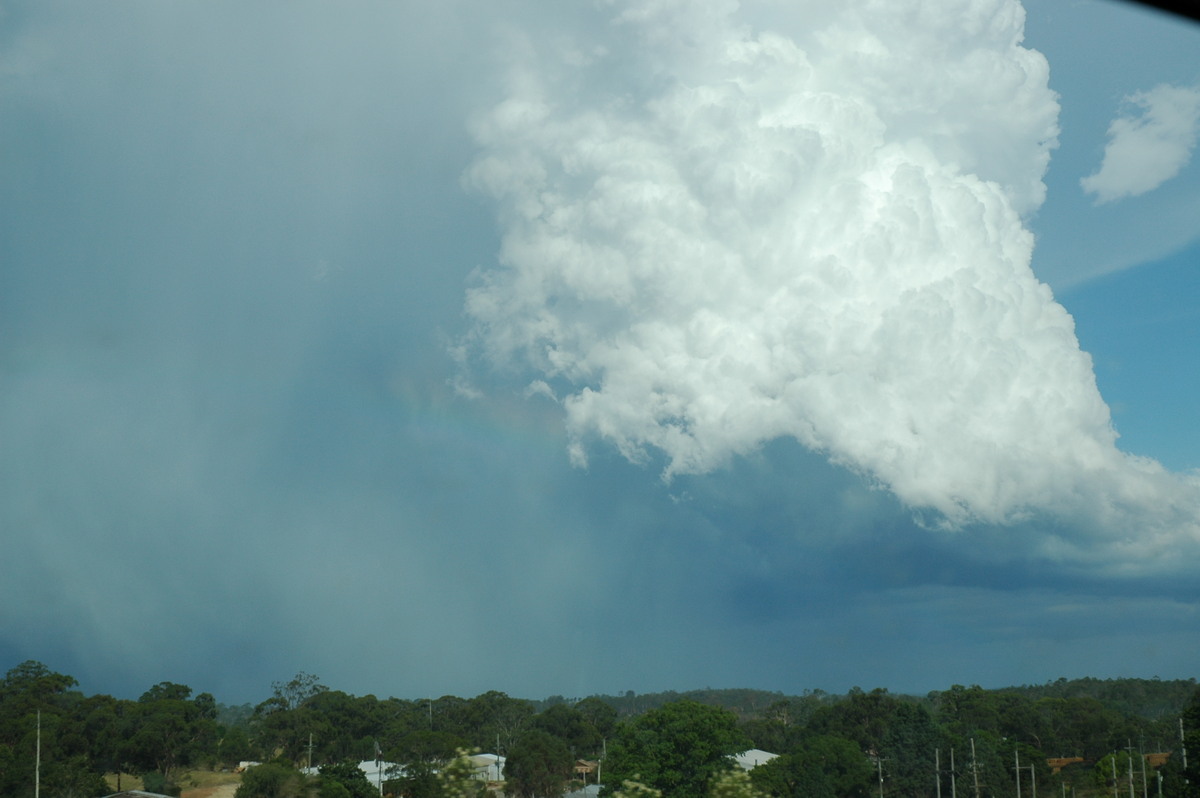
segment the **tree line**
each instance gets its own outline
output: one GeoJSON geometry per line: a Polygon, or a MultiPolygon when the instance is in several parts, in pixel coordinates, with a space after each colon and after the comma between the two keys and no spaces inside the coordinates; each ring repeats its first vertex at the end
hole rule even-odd
{"type": "Polygon", "coordinates": [[[721,793],[731,798],[872,798],[876,796],[1011,798],[1032,796],[1085,798],[1142,794],[1144,769],[1147,797],[1200,798],[1200,692],[1194,680],[1063,680],[1043,686],[994,690],[958,685],[920,697],[856,689],[843,696],[814,691],[796,697],[750,689],[526,700],[493,690],[471,698],[402,699],[352,695],[326,687],[311,673],[273,683],[270,697],[256,705],[227,706],[184,685],[162,681],[134,700],[80,693],[76,680],[30,660],[8,671],[0,684],[0,798],[32,798],[35,747],[41,743],[40,792],[48,798],[96,798],[111,792],[117,774],[135,774],[148,791],[178,795],[184,771],[232,769],[245,759],[265,763],[246,774],[238,798],[367,798],[378,793],[357,768],[358,761],[377,759],[398,765],[384,791],[405,798],[446,798],[449,792],[479,790],[483,782],[449,779],[464,768],[461,752],[486,751],[506,757],[504,793],[515,798],[556,798],[573,785],[602,781],[605,795],[693,798],[721,793]],[[729,755],[755,748],[780,755],[740,779],[729,755]],[[1171,754],[1164,763],[1141,756],[1150,752],[1171,754]],[[1057,770],[1051,758],[1079,759],[1057,770]],[[1183,745],[1194,754],[1183,769],[1183,745]]]}

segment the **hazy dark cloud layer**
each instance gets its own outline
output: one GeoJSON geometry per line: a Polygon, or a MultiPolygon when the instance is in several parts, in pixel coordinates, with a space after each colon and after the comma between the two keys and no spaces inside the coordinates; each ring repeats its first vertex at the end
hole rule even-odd
{"type": "Polygon", "coordinates": [[[321,3],[146,3],[106,6],[65,1],[0,4],[0,648],[0,666],[32,657],[81,679],[84,689],[135,696],[159,680],[183,681],[226,702],[255,701],[300,669],[346,691],[411,697],[498,689],[529,697],[718,686],[843,690],[855,684],[921,692],[956,682],[1000,685],[1082,674],[1186,676],[1200,653],[1197,588],[1182,575],[1195,558],[1195,480],[1120,450],[1071,317],[1039,280],[1029,220],[1041,204],[1059,116],[1045,58],[1021,42],[1023,11],[1015,2],[980,3],[960,28],[954,2],[924,18],[884,18],[856,7],[604,2],[548,11],[541,3],[363,3],[354,15],[321,3]]]}

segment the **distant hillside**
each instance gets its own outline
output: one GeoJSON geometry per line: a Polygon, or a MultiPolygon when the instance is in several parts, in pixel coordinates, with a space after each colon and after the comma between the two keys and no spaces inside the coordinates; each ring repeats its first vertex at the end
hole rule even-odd
{"type": "MultiPolygon", "coordinates": [[[[1042,698],[1095,698],[1107,708],[1123,715],[1153,719],[1178,715],[1184,705],[1197,689],[1197,679],[1177,680],[1142,679],[1135,678],[1103,679],[1088,677],[1070,680],[1063,678],[1041,685],[1027,685],[994,689],[986,692],[1013,694],[1032,701],[1042,698]]],[[[638,694],[631,690],[619,695],[600,695],[594,696],[614,707],[620,717],[636,716],[670,702],[686,699],[730,710],[744,720],[761,717],[774,705],[784,703],[811,706],[840,702],[845,696],[816,690],[797,695],[746,688],[716,689],[707,688],[682,692],[672,691],[638,694]]],[[[939,693],[935,691],[924,697],[891,694],[898,698],[929,704],[939,693]]],[[[541,702],[535,702],[541,709],[548,705],[568,701],[559,695],[541,702]]]]}
{"type": "Polygon", "coordinates": [[[1068,680],[1064,678],[1041,685],[1032,685],[1004,688],[997,692],[1014,693],[1033,700],[1041,698],[1075,698],[1084,697],[1097,699],[1107,707],[1125,714],[1151,719],[1178,715],[1184,705],[1197,689],[1197,682],[1195,678],[1184,680],[1139,679],[1134,678],[1112,679],[1087,678],[1068,680]]]}
{"type": "Polygon", "coordinates": [[[773,704],[795,698],[776,691],[768,691],[746,688],[715,689],[706,688],[682,692],[672,691],[638,694],[632,690],[620,695],[601,695],[595,696],[616,709],[620,718],[638,715],[674,701],[689,700],[730,710],[741,718],[758,717],[773,704]]]}

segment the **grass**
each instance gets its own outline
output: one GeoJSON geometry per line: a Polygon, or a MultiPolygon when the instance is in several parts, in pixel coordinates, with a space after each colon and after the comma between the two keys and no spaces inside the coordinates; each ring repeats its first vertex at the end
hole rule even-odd
{"type": "Polygon", "coordinates": [[[182,773],[177,782],[181,785],[189,788],[203,788],[220,786],[228,784],[241,784],[242,774],[225,771],[193,770],[182,773]]]}
{"type": "MultiPolygon", "coordinates": [[[[144,786],[141,778],[132,774],[122,773],[120,776],[120,790],[142,790],[144,786]]],[[[117,785],[117,775],[112,773],[107,773],[104,778],[110,789],[115,792],[118,788],[117,785]]]]}
{"type": "MultiPolygon", "coordinates": [[[[185,793],[192,791],[218,787],[229,784],[240,784],[242,778],[241,774],[227,771],[215,771],[198,769],[181,771],[175,777],[176,783],[182,788],[185,793]]],[[[120,787],[121,791],[145,789],[141,777],[123,772],[120,777],[120,787]]],[[[117,789],[117,775],[110,773],[105,775],[105,781],[114,793],[117,789]]]]}

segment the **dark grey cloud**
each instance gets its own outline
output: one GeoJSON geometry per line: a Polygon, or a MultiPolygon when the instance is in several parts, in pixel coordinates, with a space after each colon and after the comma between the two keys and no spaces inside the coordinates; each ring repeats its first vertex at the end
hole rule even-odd
{"type": "MultiPolygon", "coordinates": [[[[463,292],[495,264],[502,240],[486,200],[463,189],[463,174],[479,154],[470,131],[506,89],[502,64],[520,39],[569,61],[601,55],[572,49],[570,32],[593,26],[616,48],[636,49],[630,21],[607,27],[608,8],[556,9],[513,2],[486,14],[469,5],[364,4],[357,16],[317,3],[90,4],[8,2],[0,39],[0,377],[0,661],[35,658],[80,678],[85,689],[133,696],[167,678],[234,702],[263,699],[272,681],[306,669],[338,689],[413,697],[500,689],[526,696],[738,685],[787,690],[877,685],[922,691],[957,681],[1002,683],[1055,677],[1079,662],[1134,668],[1110,651],[1100,615],[1131,621],[1123,643],[1165,677],[1195,662],[1195,593],[1128,576],[1115,580],[1015,551],[1044,534],[1038,527],[946,533],[922,526],[892,495],[791,440],[772,441],[705,474],[658,478],[669,460],[653,451],[637,466],[604,445],[591,449],[586,469],[570,466],[563,407],[542,394],[525,395],[529,375],[454,360],[455,345],[469,328],[463,292]],[[471,377],[476,398],[457,392],[471,377]]],[[[634,75],[627,69],[592,74],[576,102],[640,79],[639,92],[660,89],[664,72],[634,75]]]]}

